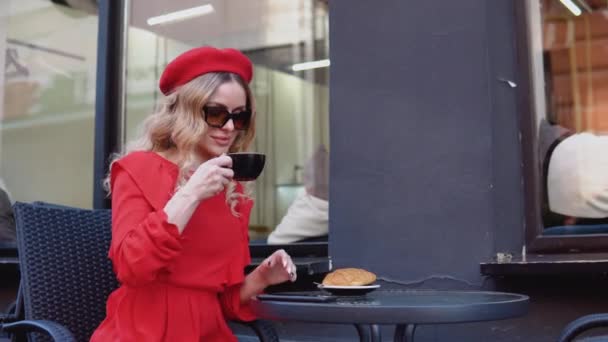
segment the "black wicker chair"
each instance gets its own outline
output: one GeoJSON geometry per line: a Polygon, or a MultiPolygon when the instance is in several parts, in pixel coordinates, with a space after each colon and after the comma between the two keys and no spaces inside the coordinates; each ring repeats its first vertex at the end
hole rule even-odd
{"type": "MultiPolygon", "coordinates": [[[[608,327],[608,314],[604,313],[592,314],[583,316],[569,323],[562,331],[561,335],[558,340],[558,342],[569,342],[574,341],[576,337],[590,330],[598,328],[604,328],[608,327]]],[[[608,341],[608,336],[604,335],[600,336],[589,337],[583,340],[590,342],[608,341]]]]}
{"type": "MultiPolygon", "coordinates": [[[[29,341],[88,341],[94,330],[104,318],[106,300],[108,296],[118,285],[107,253],[111,238],[111,210],[87,210],[41,203],[16,203],[14,207],[17,226],[18,251],[20,264],[21,280],[18,298],[12,314],[8,316],[0,326],[0,330],[11,334],[14,340],[21,340],[26,336],[29,341]]],[[[270,321],[243,322],[252,328],[261,341],[279,341],[270,321]]]]}

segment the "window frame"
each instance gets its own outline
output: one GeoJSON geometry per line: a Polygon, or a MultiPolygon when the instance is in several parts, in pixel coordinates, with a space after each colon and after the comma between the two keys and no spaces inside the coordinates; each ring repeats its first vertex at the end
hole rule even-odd
{"type": "Polygon", "coordinates": [[[99,29],[98,33],[97,69],[94,132],[95,136],[94,149],[94,160],[93,209],[111,209],[111,203],[102,182],[109,170],[109,159],[113,153],[118,151],[122,138],[122,120],[124,108],[123,92],[124,76],[124,43],[125,25],[124,20],[129,4],[129,0],[98,0],[99,29]]]}
{"type": "Polygon", "coordinates": [[[518,107],[521,136],[523,189],[524,195],[524,217],[525,245],[528,252],[535,253],[572,253],[602,251],[608,251],[608,234],[580,235],[545,236],[541,235],[544,229],[541,214],[542,197],[540,157],[538,151],[538,130],[536,116],[538,108],[538,101],[546,101],[544,96],[535,96],[534,91],[535,81],[533,60],[532,35],[530,22],[529,18],[530,14],[528,1],[516,1],[515,10],[518,67],[520,78],[518,96],[518,107]]]}

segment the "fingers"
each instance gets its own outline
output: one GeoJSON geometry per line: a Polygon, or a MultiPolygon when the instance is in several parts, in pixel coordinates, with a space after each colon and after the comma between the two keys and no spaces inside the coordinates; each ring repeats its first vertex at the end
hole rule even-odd
{"type": "Polygon", "coordinates": [[[219,173],[225,178],[229,181],[234,177],[234,171],[230,168],[219,168],[219,173]]]}
{"type": "Polygon", "coordinates": [[[231,168],[232,164],[232,160],[226,156],[219,156],[221,157],[214,158],[202,164],[199,168],[208,169],[209,175],[218,175],[222,177],[227,178],[229,182],[234,176],[234,172],[231,168]]]}
{"type": "Polygon", "coordinates": [[[234,171],[230,168],[232,164],[232,159],[225,155],[224,155],[211,159],[201,164],[194,170],[188,173],[187,181],[187,185],[190,192],[197,196],[198,199],[205,199],[217,195],[225,190],[234,177],[234,171]]]}
{"type": "Polygon", "coordinates": [[[281,249],[272,254],[275,256],[276,261],[278,261],[282,267],[285,273],[286,272],[289,277],[289,280],[293,282],[297,279],[297,271],[296,267],[291,258],[283,249],[281,249]]]}
{"type": "Polygon", "coordinates": [[[200,179],[206,179],[212,182],[219,183],[223,186],[227,185],[231,181],[234,176],[234,172],[232,169],[212,164],[211,165],[204,163],[200,165],[196,172],[199,176],[200,179]]]}
{"type": "Polygon", "coordinates": [[[287,265],[287,270],[290,277],[290,281],[293,282],[295,282],[297,278],[297,270],[295,265],[291,259],[291,258],[288,254],[287,256],[288,260],[287,265]]]}
{"type": "Polygon", "coordinates": [[[289,272],[290,279],[289,279],[291,282],[295,282],[297,279],[297,273],[295,269],[295,265],[293,269],[291,272],[289,272]]]}
{"type": "Polygon", "coordinates": [[[225,168],[231,168],[232,166],[232,160],[229,156],[225,155],[221,155],[221,156],[208,160],[205,164],[214,165],[225,168]]]}

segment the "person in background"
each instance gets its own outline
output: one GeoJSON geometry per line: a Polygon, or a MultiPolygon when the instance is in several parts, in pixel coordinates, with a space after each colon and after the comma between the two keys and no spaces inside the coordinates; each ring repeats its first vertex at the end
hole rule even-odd
{"type": "MultiPolygon", "coordinates": [[[[559,112],[558,96],[554,89],[554,79],[551,54],[546,51],[543,55],[546,112],[545,117],[540,120],[538,130],[538,150],[541,163],[541,193],[542,197],[541,210],[543,224],[545,228],[558,227],[575,228],[561,231],[565,234],[590,232],[587,226],[608,225],[608,159],[605,152],[608,147],[608,136],[591,131],[577,131],[571,127],[564,127],[564,122],[567,117],[560,117],[559,112]]],[[[602,230],[608,231],[608,226],[602,230]]]]}
{"type": "Polygon", "coordinates": [[[255,102],[248,84],[252,78],[253,69],[250,60],[238,50],[198,47],[183,53],[168,64],[160,79],[160,89],[166,96],[159,110],[144,121],[142,136],[127,145],[126,152],[113,160],[106,183],[112,197],[112,242],[108,253],[121,286],[108,297],[107,316],[94,333],[90,341],[202,341],[215,342],[236,341],[225,320],[230,319],[247,321],[256,319],[248,307],[249,300],[268,286],[296,279],[295,267],[290,257],[282,250],[276,251],[248,275],[244,276],[244,267],[250,263],[248,244],[248,222],[253,203],[244,186],[233,180],[230,158],[225,153],[246,151],[255,135],[255,102]]]}
{"type": "Polygon", "coordinates": [[[319,147],[305,165],[303,175],[304,187],[304,191],[298,195],[290,206],[285,216],[269,236],[267,240],[268,244],[286,244],[296,242],[326,240],[328,233],[328,204],[329,162],[328,153],[324,146],[319,147]]]}
{"type": "Polygon", "coordinates": [[[608,136],[585,132],[581,132],[563,136],[554,148],[548,159],[548,164],[546,170],[547,196],[548,207],[552,215],[553,221],[545,220],[545,223],[549,223],[554,226],[569,225],[595,225],[608,223],[608,156],[606,152],[608,148],[608,136]]]}

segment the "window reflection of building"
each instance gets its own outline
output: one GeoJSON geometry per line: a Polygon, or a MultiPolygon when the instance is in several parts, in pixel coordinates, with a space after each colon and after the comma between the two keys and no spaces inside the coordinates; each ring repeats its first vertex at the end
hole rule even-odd
{"type": "Polygon", "coordinates": [[[0,51],[2,66],[0,81],[0,116],[2,120],[0,126],[0,176],[6,183],[14,200],[25,201],[40,200],[82,207],[92,207],[93,136],[95,97],[97,38],[98,21],[94,11],[87,12],[44,0],[20,0],[0,2],[0,51]]]}
{"type": "MultiPolygon", "coordinates": [[[[540,143],[539,150],[542,164],[544,192],[543,216],[544,226],[548,228],[553,227],[551,231],[572,234],[580,232],[592,232],[589,227],[608,223],[608,175],[605,158],[608,147],[605,142],[608,138],[608,4],[604,1],[589,0],[575,2],[576,8],[569,9],[559,0],[541,0],[542,20],[542,42],[546,104],[546,113],[542,114],[539,135],[540,143]]],[[[608,227],[602,233],[608,233],[608,227]]]]}
{"type": "Polygon", "coordinates": [[[575,131],[590,130],[599,132],[608,130],[608,117],[605,113],[608,106],[608,61],[606,49],[608,45],[608,11],[606,1],[592,0],[585,1],[586,6],[581,6],[581,14],[577,16],[571,12],[557,0],[544,0],[542,4],[543,12],[543,47],[546,58],[550,60],[550,77],[548,81],[553,85],[552,102],[556,112],[555,117],[560,124],[575,131]]]}
{"type": "Polygon", "coordinates": [[[328,67],[296,71],[292,69],[293,64],[329,59],[327,2],[315,0],[272,1],[226,0],[207,1],[213,8],[212,12],[185,20],[150,26],[147,22],[149,18],[189,8],[192,4],[185,1],[131,0],[126,63],[127,67],[125,132],[127,140],[135,134],[138,124],[153,110],[161,95],[157,89],[158,77],[167,61],[191,47],[203,45],[238,48],[247,54],[254,63],[254,78],[251,85],[255,96],[258,116],[256,123],[257,134],[254,149],[267,155],[266,168],[255,184],[254,194],[256,203],[250,220],[250,238],[263,240],[280,221],[302,188],[302,167],[320,145],[329,146],[328,111],[328,67]]]}

